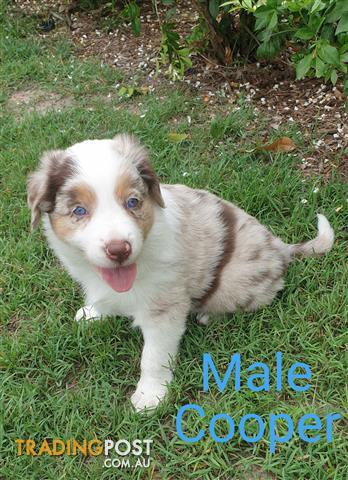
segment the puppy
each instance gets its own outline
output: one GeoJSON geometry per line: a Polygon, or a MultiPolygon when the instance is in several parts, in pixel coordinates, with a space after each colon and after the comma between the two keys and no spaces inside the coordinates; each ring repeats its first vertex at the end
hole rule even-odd
{"type": "Polygon", "coordinates": [[[318,235],[314,240],[292,245],[286,244],[240,208],[204,190],[196,190],[180,185],[161,185],[149,162],[146,150],[130,135],[117,135],[113,140],[88,140],[74,145],[66,150],[51,151],[44,154],[36,171],[30,175],[28,183],[28,201],[32,214],[32,228],[36,227],[43,212],[45,233],[51,247],[70,274],[83,288],[87,304],[76,313],[76,320],[97,318],[106,315],[120,315],[132,317],[135,325],[141,328],[144,340],[141,362],[141,377],[131,399],[135,409],[154,408],[163,397],[172,378],[170,363],[177,352],[188,314],[194,311],[202,323],[207,323],[209,313],[233,312],[237,309],[251,311],[270,303],[283,286],[283,277],[290,262],[295,258],[328,252],[333,247],[334,235],[329,223],[323,215],[318,215],[318,235]]]}

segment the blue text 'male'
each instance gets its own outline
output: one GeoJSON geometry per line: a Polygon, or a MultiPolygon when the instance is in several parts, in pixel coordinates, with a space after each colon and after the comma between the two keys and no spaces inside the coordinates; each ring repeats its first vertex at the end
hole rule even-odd
{"type": "MultiPolygon", "coordinates": [[[[210,353],[203,353],[203,391],[209,391],[209,382],[214,381],[218,388],[222,393],[226,388],[231,378],[235,392],[241,390],[241,377],[242,367],[241,353],[234,353],[227,367],[220,373],[210,353]]],[[[271,387],[270,368],[265,362],[255,362],[246,368],[246,372],[247,376],[246,385],[248,389],[254,392],[265,391],[270,391],[271,387]]],[[[287,370],[286,378],[288,387],[297,392],[303,392],[308,390],[312,386],[308,381],[300,385],[295,381],[302,380],[310,381],[311,377],[311,369],[306,363],[300,362],[294,362],[287,370]]],[[[274,376],[275,380],[275,389],[279,392],[283,390],[283,358],[281,352],[276,352],[276,360],[274,376]]]]}

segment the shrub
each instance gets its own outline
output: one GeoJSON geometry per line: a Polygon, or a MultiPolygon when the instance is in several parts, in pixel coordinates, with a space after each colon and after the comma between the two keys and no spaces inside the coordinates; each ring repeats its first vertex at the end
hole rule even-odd
{"type": "MultiPolygon", "coordinates": [[[[291,52],[291,59],[296,69],[296,78],[313,77],[322,78],[335,84],[339,78],[343,79],[346,93],[348,93],[348,0],[227,0],[222,4],[223,0],[192,0],[200,16],[199,21],[187,38],[180,38],[175,26],[176,0],[151,0],[157,14],[159,27],[161,31],[161,42],[158,65],[167,65],[166,73],[172,79],[182,78],[186,69],[191,66],[190,54],[194,52],[210,49],[221,64],[229,65],[238,60],[272,59],[287,49],[291,52]],[[160,18],[157,7],[160,2],[168,8],[164,18],[160,18]]],[[[140,19],[141,2],[134,0],[114,0],[105,4],[110,8],[110,15],[116,15],[129,21],[134,34],[139,36],[141,27],[140,19]],[[118,14],[115,7],[122,7],[118,14]]],[[[82,0],[86,4],[101,4],[103,0],[82,0]]]]}
{"type": "MultiPolygon", "coordinates": [[[[227,15],[232,15],[235,25],[237,17],[241,26],[238,32],[240,44],[251,43],[253,39],[258,44],[254,54],[259,58],[268,59],[274,58],[286,47],[290,47],[293,51],[292,59],[296,68],[296,75],[299,80],[306,76],[322,78],[335,84],[339,77],[343,78],[346,92],[348,88],[347,66],[348,62],[348,0],[228,0],[217,8],[220,0],[204,0],[209,6],[209,13],[217,20],[219,15],[223,18],[227,15]],[[245,28],[245,19],[247,19],[248,28],[245,28]],[[244,42],[240,41],[245,36],[244,42]],[[244,24],[242,20],[244,14],[244,24]]],[[[230,49],[232,36],[223,37],[224,44],[230,49]]],[[[237,53],[244,55],[240,48],[237,53]]]]}

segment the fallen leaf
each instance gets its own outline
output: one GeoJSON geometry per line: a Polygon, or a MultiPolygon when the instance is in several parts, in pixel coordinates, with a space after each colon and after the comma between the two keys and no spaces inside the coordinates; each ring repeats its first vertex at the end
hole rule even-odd
{"type": "Polygon", "coordinates": [[[338,100],[342,100],[343,99],[343,95],[341,91],[337,89],[337,86],[334,91],[334,95],[338,100]]]}
{"type": "Polygon", "coordinates": [[[119,96],[123,96],[127,94],[127,90],[128,91],[126,87],[123,86],[119,88],[118,92],[119,96]]]}
{"type": "Polygon", "coordinates": [[[168,133],[167,136],[168,139],[173,142],[180,142],[188,138],[188,134],[182,133],[168,133]]]}
{"type": "Polygon", "coordinates": [[[281,124],[281,122],[279,123],[271,123],[270,125],[273,129],[278,130],[281,124]]]}
{"type": "Polygon", "coordinates": [[[282,137],[270,144],[268,144],[256,147],[255,151],[256,150],[261,151],[284,152],[288,152],[292,151],[297,148],[296,147],[296,146],[292,140],[288,137],[282,137]]]}
{"type": "Polygon", "coordinates": [[[125,86],[121,86],[118,90],[118,95],[122,97],[126,97],[130,98],[136,95],[146,95],[150,92],[148,87],[139,87],[125,86]]]}
{"type": "Polygon", "coordinates": [[[149,92],[149,88],[148,86],[144,86],[139,88],[136,90],[140,92],[139,93],[143,95],[147,95],[149,92]]]}

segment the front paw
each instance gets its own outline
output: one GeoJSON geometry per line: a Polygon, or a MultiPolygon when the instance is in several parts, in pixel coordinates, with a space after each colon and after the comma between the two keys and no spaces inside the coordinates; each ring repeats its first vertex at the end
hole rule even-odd
{"type": "Polygon", "coordinates": [[[88,305],[83,307],[78,310],[75,316],[75,321],[88,320],[88,321],[93,319],[94,320],[100,318],[100,315],[94,307],[93,305],[88,305]]]}
{"type": "Polygon", "coordinates": [[[207,313],[202,312],[197,314],[197,319],[200,324],[204,325],[208,325],[210,318],[208,313],[207,313]]]}
{"type": "Polygon", "coordinates": [[[167,392],[167,386],[157,382],[152,379],[147,380],[140,380],[135,391],[131,397],[131,401],[133,405],[138,412],[142,411],[146,409],[151,410],[155,409],[159,403],[165,396],[167,392]]]}

